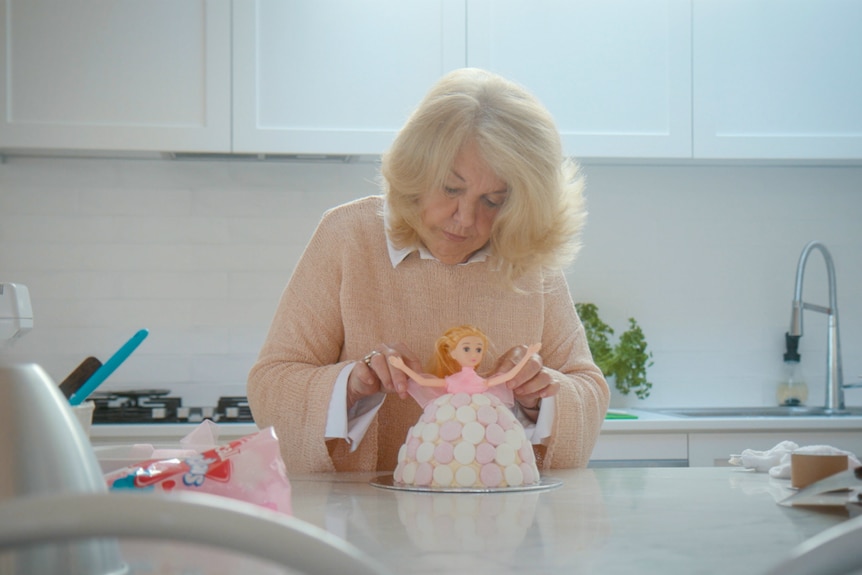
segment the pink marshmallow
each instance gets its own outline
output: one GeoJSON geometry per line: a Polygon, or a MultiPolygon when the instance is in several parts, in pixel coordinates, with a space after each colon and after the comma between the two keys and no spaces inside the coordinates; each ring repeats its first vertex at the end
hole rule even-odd
{"type": "Polygon", "coordinates": [[[439,438],[445,441],[454,441],[460,438],[462,431],[462,424],[456,420],[449,420],[442,424],[439,431],[439,438]]]}
{"type": "Polygon", "coordinates": [[[407,443],[407,452],[406,450],[408,460],[415,460],[416,456],[416,452],[421,442],[418,438],[411,436],[407,443]]]}
{"type": "Polygon", "coordinates": [[[503,475],[499,466],[495,464],[486,464],[481,467],[480,474],[480,480],[482,484],[488,487],[497,487],[502,483],[503,475]]]}
{"type": "Polygon", "coordinates": [[[487,426],[485,435],[487,442],[494,446],[497,446],[505,442],[505,432],[501,426],[495,422],[487,426]]]}
{"type": "Polygon", "coordinates": [[[415,484],[421,486],[427,486],[432,483],[433,469],[430,463],[425,462],[418,465],[414,480],[415,484]]]}
{"type": "Polygon", "coordinates": [[[450,463],[453,459],[453,455],[454,449],[452,444],[447,442],[442,442],[435,447],[434,454],[434,458],[438,463],[446,465],[450,463]]]}
{"type": "Polygon", "coordinates": [[[477,411],[477,420],[484,425],[488,425],[492,423],[496,423],[498,418],[497,412],[495,408],[490,406],[481,406],[477,411]]]}
{"type": "Polygon", "coordinates": [[[482,443],[476,447],[476,461],[481,464],[486,464],[491,462],[495,459],[496,453],[495,447],[488,443],[482,443]]]}

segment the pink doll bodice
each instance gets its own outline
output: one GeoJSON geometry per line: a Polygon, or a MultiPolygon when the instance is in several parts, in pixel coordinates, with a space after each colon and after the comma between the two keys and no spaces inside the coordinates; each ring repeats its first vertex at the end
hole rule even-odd
{"type": "Polygon", "coordinates": [[[486,380],[477,374],[473,368],[464,366],[459,372],[446,377],[446,393],[466,393],[471,394],[484,392],[488,390],[486,380]]]}
{"type": "Polygon", "coordinates": [[[451,394],[464,393],[468,394],[487,393],[494,395],[510,408],[514,405],[514,398],[511,390],[504,384],[494,386],[489,388],[486,383],[486,379],[478,375],[472,367],[463,367],[461,372],[445,377],[446,384],[445,388],[421,386],[412,380],[408,380],[408,392],[423,408],[430,402],[444,394],[451,394]]]}

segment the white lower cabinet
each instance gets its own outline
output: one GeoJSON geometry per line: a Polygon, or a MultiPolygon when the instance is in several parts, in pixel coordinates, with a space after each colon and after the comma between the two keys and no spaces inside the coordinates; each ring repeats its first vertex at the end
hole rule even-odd
{"type": "Polygon", "coordinates": [[[698,467],[729,466],[730,455],[741,454],[744,449],[767,451],[786,439],[802,446],[826,445],[862,455],[862,433],[857,430],[795,430],[765,431],[751,430],[728,432],[723,431],[695,432],[602,432],[590,458],[590,467],[677,467],[681,466],[698,467]]]}
{"type": "Polygon", "coordinates": [[[622,433],[616,434],[602,433],[599,438],[590,458],[590,467],[644,467],[687,466],[688,456],[687,435],[683,433],[622,433]]]}
{"type": "Polygon", "coordinates": [[[768,450],[785,440],[793,441],[801,446],[826,445],[849,451],[856,454],[862,454],[862,434],[858,431],[774,431],[770,432],[708,433],[692,433],[688,435],[689,451],[689,467],[727,466],[730,454],[739,454],[747,448],[762,451],[768,450]]]}

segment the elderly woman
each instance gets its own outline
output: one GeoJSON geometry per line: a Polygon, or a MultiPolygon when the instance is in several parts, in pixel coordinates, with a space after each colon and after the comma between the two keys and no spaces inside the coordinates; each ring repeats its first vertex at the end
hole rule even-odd
{"type": "Polygon", "coordinates": [[[407,431],[422,410],[407,394],[407,376],[387,360],[395,354],[417,373],[430,359],[437,336],[456,324],[478,325],[493,343],[477,372],[507,372],[525,355],[528,343],[541,342],[541,348],[507,385],[513,390],[516,414],[530,433],[541,469],[586,466],[610,399],[607,384],[592,358],[562,270],[575,254],[585,217],[582,185],[575,166],[563,157],[558,131],[549,113],[524,89],[492,73],[462,68],[443,77],[420,103],[382,160],[383,196],[366,197],[329,210],[323,217],[283,293],[269,333],[248,380],[248,398],[257,425],[275,427],[289,472],[393,470],[407,431]]]}

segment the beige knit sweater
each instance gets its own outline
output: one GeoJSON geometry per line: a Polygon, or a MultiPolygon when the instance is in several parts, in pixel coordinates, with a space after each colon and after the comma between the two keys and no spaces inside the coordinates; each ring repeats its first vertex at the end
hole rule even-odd
{"type": "Polygon", "coordinates": [[[544,469],[586,466],[610,399],[607,384],[593,361],[562,272],[552,272],[544,278],[546,290],[540,291],[543,278],[536,276],[519,283],[532,291],[522,295],[495,283],[489,264],[447,265],[412,254],[393,269],[386,247],[381,197],[373,196],[335,208],[324,215],[282,295],[268,335],[248,378],[248,398],[255,420],[259,427],[274,426],[288,471],[294,473],[336,471],[389,471],[395,468],[398,449],[422,411],[413,400],[388,395],[365,436],[353,454],[345,440],[324,440],[327,412],[335,379],[346,364],[361,358],[380,343],[403,342],[426,362],[433,352],[435,339],[451,326],[467,323],[479,326],[488,336],[492,344],[479,372],[490,369],[498,355],[517,345],[541,341],[544,366],[557,371],[562,382],[558,393],[552,435],[542,455],[544,469]]]}

